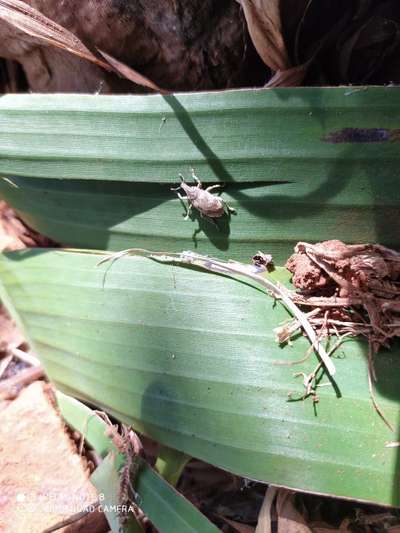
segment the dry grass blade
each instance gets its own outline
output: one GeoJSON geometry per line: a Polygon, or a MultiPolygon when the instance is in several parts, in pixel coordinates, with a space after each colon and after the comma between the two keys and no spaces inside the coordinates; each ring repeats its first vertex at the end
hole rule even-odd
{"type": "Polygon", "coordinates": [[[45,16],[39,11],[33,8],[20,0],[0,0],[0,19],[17,28],[23,32],[50,45],[67,51],[79,57],[87,60],[109,71],[115,70],[124,77],[135,83],[149,88],[156,91],[162,91],[152,81],[121,62],[101,51],[101,53],[106,60],[104,61],[93,54],[78,37],[65,28],[45,16]]]}
{"type": "Polygon", "coordinates": [[[290,64],[286,48],[281,29],[281,21],[279,5],[279,0],[238,0],[243,9],[251,38],[258,53],[265,63],[274,71],[284,71],[290,68],[290,64]]]}
{"type": "Polygon", "coordinates": [[[301,513],[296,507],[295,502],[295,498],[296,494],[293,492],[282,488],[278,491],[276,499],[276,511],[278,524],[277,533],[311,533],[314,531],[307,525],[305,517],[301,513]]]}
{"type": "Polygon", "coordinates": [[[73,34],[21,0],[0,0],[0,18],[29,35],[42,40],[53,46],[66,50],[80,57],[88,60],[106,69],[111,70],[110,66],[105,62],[95,57],[85,45],[73,34]]]}

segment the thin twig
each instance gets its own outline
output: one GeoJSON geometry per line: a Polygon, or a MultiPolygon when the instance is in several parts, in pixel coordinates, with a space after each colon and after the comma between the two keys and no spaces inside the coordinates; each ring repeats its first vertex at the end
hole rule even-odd
{"type": "MultiPolygon", "coordinates": [[[[374,392],[373,387],[373,380],[371,371],[370,364],[368,364],[368,381],[370,396],[374,407],[376,411],[381,418],[390,430],[394,433],[394,427],[390,421],[389,421],[384,412],[377,402],[374,392]]],[[[372,359],[373,355],[372,347],[370,344],[369,349],[368,360],[372,359]]]]}
{"type": "Polygon", "coordinates": [[[272,364],[276,366],[293,366],[304,363],[310,356],[312,352],[314,346],[310,345],[306,352],[305,356],[302,358],[298,360],[292,361],[280,360],[276,360],[272,361],[272,364]]]}

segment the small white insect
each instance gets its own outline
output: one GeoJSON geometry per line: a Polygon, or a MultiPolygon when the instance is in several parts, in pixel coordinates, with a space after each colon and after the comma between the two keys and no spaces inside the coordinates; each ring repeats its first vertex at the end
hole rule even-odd
{"type": "Polygon", "coordinates": [[[220,218],[226,213],[235,213],[236,211],[232,208],[223,200],[219,197],[211,194],[211,191],[221,188],[221,185],[213,185],[204,189],[201,182],[192,169],[192,176],[197,184],[192,186],[187,184],[182,174],[178,174],[182,181],[179,187],[170,189],[174,191],[181,189],[186,193],[186,197],[177,192],[178,197],[183,201],[187,200],[188,204],[186,211],[185,221],[189,218],[192,207],[196,208],[199,211],[200,215],[211,219],[220,218]]]}

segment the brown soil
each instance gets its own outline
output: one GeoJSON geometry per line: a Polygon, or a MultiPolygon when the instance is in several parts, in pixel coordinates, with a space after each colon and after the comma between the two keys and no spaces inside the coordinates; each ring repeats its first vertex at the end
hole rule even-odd
{"type": "Polygon", "coordinates": [[[330,283],[329,277],[316,265],[306,255],[298,254],[293,254],[288,260],[285,267],[293,274],[292,281],[295,287],[309,291],[322,289],[327,287],[330,283]]]}

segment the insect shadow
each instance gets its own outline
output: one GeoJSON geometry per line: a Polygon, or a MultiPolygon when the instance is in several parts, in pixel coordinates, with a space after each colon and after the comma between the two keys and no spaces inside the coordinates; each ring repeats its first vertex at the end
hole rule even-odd
{"type": "Polygon", "coordinates": [[[203,239],[208,239],[214,246],[220,250],[226,251],[229,247],[230,227],[230,223],[232,215],[231,211],[227,210],[222,217],[216,218],[211,218],[203,215],[196,209],[191,209],[187,216],[187,207],[185,201],[181,199],[182,206],[186,212],[182,212],[182,217],[186,218],[192,222],[196,222],[197,220],[198,226],[194,230],[192,234],[192,239],[195,249],[197,249],[199,244],[200,234],[204,235],[203,239]]]}

